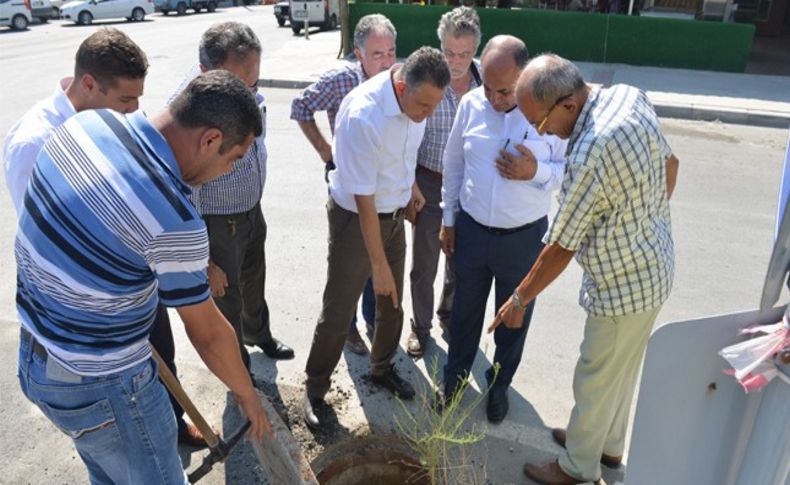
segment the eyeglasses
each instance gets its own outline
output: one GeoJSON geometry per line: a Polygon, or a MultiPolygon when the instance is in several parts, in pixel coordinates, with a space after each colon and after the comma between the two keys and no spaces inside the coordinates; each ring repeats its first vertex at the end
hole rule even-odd
{"type": "Polygon", "coordinates": [[[474,52],[470,51],[466,51],[458,53],[448,49],[443,49],[443,53],[446,58],[450,59],[457,58],[461,60],[469,60],[474,56],[474,52]]]}
{"type": "Polygon", "coordinates": [[[542,133],[545,125],[549,117],[555,108],[563,101],[571,97],[573,94],[568,94],[557,99],[551,107],[541,122],[537,125],[536,129],[538,133],[542,133]]]}

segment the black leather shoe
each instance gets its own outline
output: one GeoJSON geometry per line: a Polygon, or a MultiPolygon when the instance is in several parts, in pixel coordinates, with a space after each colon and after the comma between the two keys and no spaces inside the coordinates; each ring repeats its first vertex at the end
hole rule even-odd
{"type": "Polygon", "coordinates": [[[269,358],[277,360],[288,360],[293,359],[295,355],[293,349],[284,344],[278,340],[273,338],[271,341],[258,345],[269,358]]]}
{"type": "Polygon", "coordinates": [[[503,421],[507,414],[509,409],[509,404],[507,396],[507,387],[501,386],[495,386],[490,389],[486,411],[488,421],[495,424],[503,421]]]}
{"type": "Polygon", "coordinates": [[[323,398],[311,398],[305,393],[302,404],[302,412],[305,423],[310,429],[319,429],[325,424],[327,413],[327,405],[323,398]]]}
{"type": "Polygon", "coordinates": [[[434,394],[434,400],[433,407],[437,414],[442,414],[447,403],[446,403],[443,392],[441,390],[437,390],[434,394]]]}
{"type": "Polygon", "coordinates": [[[379,375],[371,375],[371,381],[374,383],[387,389],[404,400],[411,400],[415,395],[415,391],[413,387],[410,383],[399,376],[395,370],[394,365],[393,364],[386,373],[379,375]]]}

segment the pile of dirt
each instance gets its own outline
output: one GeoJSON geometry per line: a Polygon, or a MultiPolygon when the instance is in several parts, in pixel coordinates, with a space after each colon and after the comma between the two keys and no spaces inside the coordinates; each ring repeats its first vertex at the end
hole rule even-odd
{"type": "Polygon", "coordinates": [[[352,429],[347,428],[339,423],[337,417],[345,414],[348,410],[351,403],[357,404],[357,392],[336,387],[332,388],[325,398],[330,407],[329,418],[326,424],[322,429],[314,431],[305,426],[301,410],[304,389],[292,386],[282,385],[277,386],[273,383],[258,381],[258,387],[269,399],[301,447],[307,461],[311,462],[324,452],[326,448],[353,438],[368,436],[371,433],[367,423],[360,423],[352,429]]]}

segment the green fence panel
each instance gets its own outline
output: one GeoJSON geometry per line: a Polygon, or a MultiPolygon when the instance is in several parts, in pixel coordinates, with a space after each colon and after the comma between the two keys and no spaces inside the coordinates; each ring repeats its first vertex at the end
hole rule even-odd
{"type": "MultiPolygon", "coordinates": [[[[514,35],[524,40],[532,54],[550,51],[572,60],[741,72],[745,69],[755,29],[753,25],[691,21],[686,20],[552,11],[531,9],[518,10],[492,9],[477,9],[481,19],[484,43],[492,36],[505,33],[514,35]]],[[[350,8],[350,26],[355,26],[360,17],[372,13],[381,13],[392,21],[398,31],[397,54],[403,58],[424,44],[438,47],[436,31],[439,18],[450,7],[371,3],[351,3],[350,8]]]]}
{"type": "Polygon", "coordinates": [[[507,33],[518,37],[526,43],[531,55],[547,52],[552,52],[567,58],[580,61],[603,62],[606,28],[605,16],[553,11],[528,10],[486,9],[479,11],[484,35],[484,41],[493,36],[507,33]]]}
{"type": "MultiPolygon", "coordinates": [[[[604,57],[603,42],[606,24],[604,16],[562,12],[527,10],[478,9],[483,29],[483,44],[492,36],[504,33],[514,35],[524,40],[531,52],[536,53],[550,51],[571,59],[585,61],[602,62],[604,57]],[[578,37],[588,39],[584,42],[577,42],[578,37]],[[567,34],[572,31],[574,35],[567,34]]],[[[388,17],[394,24],[398,32],[397,53],[399,57],[404,57],[423,45],[438,47],[439,43],[436,33],[437,24],[441,15],[447,11],[449,7],[369,3],[357,3],[350,6],[350,25],[355,25],[362,16],[373,13],[380,13],[388,17]]]]}
{"type": "Polygon", "coordinates": [[[692,21],[687,20],[643,17],[631,17],[620,15],[610,15],[606,58],[607,62],[640,65],[671,67],[705,70],[744,72],[751,49],[755,26],[750,24],[692,21]]]}

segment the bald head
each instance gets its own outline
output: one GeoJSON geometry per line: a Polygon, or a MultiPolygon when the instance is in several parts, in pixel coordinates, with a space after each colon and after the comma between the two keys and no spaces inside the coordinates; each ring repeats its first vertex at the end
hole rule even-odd
{"type": "Polygon", "coordinates": [[[553,54],[543,54],[531,60],[521,74],[516,84],[516,94],[519,108],[526,118],[543,133],[555,134],[563,138],[568,137],[585,102],[589,91],[578,68],[568,60],[553,54]]]}
{"type": "Polygon", "coordinates": [[[486,63],[492,64],[507,63],[512,63],[519,69],[523,69],[527,63],[529,57],[527,47],[525,43],[516,37],[509,35],[498,35],[490,39],[485,46],[481,55],[481,63],[484,67],[486,63]]]}
{"type": "Polygon", "coordinates": [[[486,45],[481,56],[481,72],[486,98],[496,111],[503,112],[512,109],[516,104],[515,85],[521,71],[528,61],[528,53],[526,45],[518,38],[508,35],[499,35],[490,39],[486,45]]]}
{"type": "Polygon", "coordinates": [[[568,60],[554,54],[542,54],[531,60],[521,74],[517,84],[517,94],[519,99],[527,92],[531,93],[535,100],[541,103],[552,102],[561,97],[572,94],[584,88],[585,84],[581,73],[577,67],[568,60]]]}

